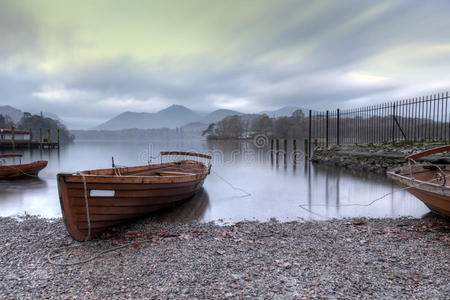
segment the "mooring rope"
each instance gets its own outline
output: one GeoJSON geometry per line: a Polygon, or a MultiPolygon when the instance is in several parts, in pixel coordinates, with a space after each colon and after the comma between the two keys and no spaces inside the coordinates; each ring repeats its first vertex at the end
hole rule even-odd
{"type": "MultiPolygon", "coordinates": [[[[422,182],[415,185],[405,187],[385,194],[373,200],[367,204],[352,203],[350,204],[331,205],[321,204],[300,204],[299,207],[306,211],[310,213],[326,219],[330,218],[331,217],[321,215],[321,214],[316,213],[309,209],[304,206],[317,207],[347,207],[356,206],[367,207],[384,198],[388,196],[398,192],[407,190],[411,188],[415,188],[425,184],[431,183],[434,181],[442,179],[440,178],[435,178],[428,181],[422,182]]],[[[443,177],[446,178],[450,177],[450,175],[443,177]]]]}
{"type": "Polygon", "coordinates": [[[86,181],[85,176],[82,172],[77,172],[77,174],[81,176],[83,183],[84,191],[84,195],[86,212],[86,216],[88,228],[88,233],[85,239],[85,241],[89,240],[91,235],[91,226],[89,210],[89,202],[87,192],[87,185],[86,181]]]}
{"type": "Polygon", "coordinates": [[[138,243],[145,243],[150,242],[153,240],[151,239],[146,239],[148,240],[143,240],[135,241],[122,245],[110,248],[99,252],[92,256],[88,258],[73,262],[58,262],[54,260],[53,261],[52,254],[61,250],[66,250],[72,248],[77,248],[81,246],[82,245],[72,245],[56,248],[50,251],[47,255],[47,260],[50,264],[60,266],[71,266],[86,263],[91,261],[103,255],[129,246],[138,243]]]}
{"type": "Polygon", "coordinates": [[[22,169],[15,167],[7,165],[3,165],[2,167],[7,167],[13,169],[15,169],[19,171],[23,174],[27,176],[35,178],[39,178],[39,176],[27,173],[22,170],[22,169]]]}
{"type": "Polygon", "coordinates": [[[213,170],[211,170],[211,174],[212,173],[218,177],[220,179],[230,186],[232,189],[237,190],[243,193],[243,195],[239,197],[241,198],[248,197],[252,195],[252,194],[245,190],[241,188],[235,186],[230,182],[221,176],[216,172],[213,170]]]}

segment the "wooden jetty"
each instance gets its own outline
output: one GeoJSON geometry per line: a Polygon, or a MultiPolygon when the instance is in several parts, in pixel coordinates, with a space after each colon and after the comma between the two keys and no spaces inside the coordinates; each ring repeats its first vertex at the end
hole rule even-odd
{"type": "Polygon", "coordinates": [[[60,147],[60,139],[59,130],[57,130],[57,141],[52,141],[50,137],[50,130],[47,131],[47,137],[43,139],[42,129],[39,130],[39,140],[33,140],[33,135],[32,130],[27,131],[25,130],[18,130],[13,127],[10,129],[0,129],[0,150],[5,150],[26,149],[56,149],[60,147]]]}

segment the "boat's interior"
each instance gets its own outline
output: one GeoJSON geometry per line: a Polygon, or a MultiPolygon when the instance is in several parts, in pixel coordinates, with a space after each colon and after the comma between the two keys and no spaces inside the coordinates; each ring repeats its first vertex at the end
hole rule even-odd
{"type": "Polygon", "coordinates": [[[396,171],[396,174],[402,175],[408,177],[412,177],[416,180],[433,183],[435,184],[442,185],[450,186],[450,165],[423,165],[419,164],[419,165],[410,166],[406,166],[396,171]]]}
{"type": "Polygon", "coordinates": [[[153,165],[133,167],[118,167],[107,169],[103,169],[87,171],[81,172],[86,175],[119,176],[168,176],[172,177],[177,176],[189,176],[207,173],[209,168],[203,163],[198,161],[192,160],[184,160],[180,161],[153,165]]]}

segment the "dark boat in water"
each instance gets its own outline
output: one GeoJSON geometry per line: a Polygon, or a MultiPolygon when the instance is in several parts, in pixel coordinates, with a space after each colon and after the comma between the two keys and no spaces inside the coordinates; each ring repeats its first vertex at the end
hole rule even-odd
{"type": "Polygon", "coordinates": [[[442,165],[426,163],[417,163],[415,160],[419,158],[438,153],[450,151],[450,145],[427,150],[407,157],[408,165],[391,170],[387,174],[388,176],[401,184],[408,187],[408,191],[419,199],[429,208],[434,212],[447,217],[450,217],[450,165],[442,165]]]}
{"type": "Polygon", "coordinates": [[[27,177],[36,177],[40,171],[46,167],[48,163],[47,161],[38,161],[26,164],[22,164],[21,161],[17,165],[14,161],[11,163],[7,163],[6,159],[13,159],[17,158],[21,159],[22,155],[20,154],[4,154],[0,156],[0,180],[9,180],[22,178],[27,177]]]}
{"type": "MultiPolygon", "coordinates": [[[[73,238],[79,241],[84,241],[96,236],[101,232],[108,228],[133,219],[145,216],[152,212],[176,205],[194,196],[202,187],[204,181],[210,171],[211,165],[196,160],[184,159],[184,160],[141,166],[104,169],[83,171],[71,174],[58,174],[57,179],[61,207],[66,226],[73,238]]],[[[197,153],[183,152],[161,152],[161,157],[167,155],[188,156],[206,159],[210,162],[211,156],[197,153]]]]}

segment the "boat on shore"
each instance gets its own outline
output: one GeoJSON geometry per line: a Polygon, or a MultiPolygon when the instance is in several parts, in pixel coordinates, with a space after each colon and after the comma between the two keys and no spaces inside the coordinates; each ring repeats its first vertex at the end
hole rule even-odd
{"type": "Polygon", "coordinates": [[[90,170],[68,174],[58,174],[57,178],[59,195],[62,213],[67,229],[73,238],[79,241],[84,241],[93,238],[106,229],[131,220],[145,216],[153,212],[176,205],[194,196],[202,187],[205,179],[209,173],[211,166],[210,162],[211,156],[203,154],[187,152],[161,152],[161,158],[168,155],[173,156],[182,156],[186,158],[182,160],[134,167],[114,167],[107,169],[90,170]],[[209,160],[207,164],[198,160],[187,159],[187,157],[209,160]]]}
{"type": "Polygon", "coordinates": [[[416,159],[435,154],[450,151],[450,145],[440,147],[431,149],[405,157],[409,165],[393,169],[387,172],[387,176],[406,187],[408,191],[420,200],[432,211],[443,216],[450,217],[450,165],[441,165],[424,162],[418,163],[416,159]]]}
{"type": "Polygon", "coordinates": [[[0,180],[10,180],[22,178],[27,177],[36,177],[40,171],[46,167],[48,163],[47,161],[37,161],[25,164],[22,164],[21,160],[22,156],[21,154],[4,154],[0,156],[0,180]],[[15,161],[13,161],[18,157],[19,161],[18,165],[15,161]],[[6,161],[10,159],[14,160],[10,163],[6,161]]]}

